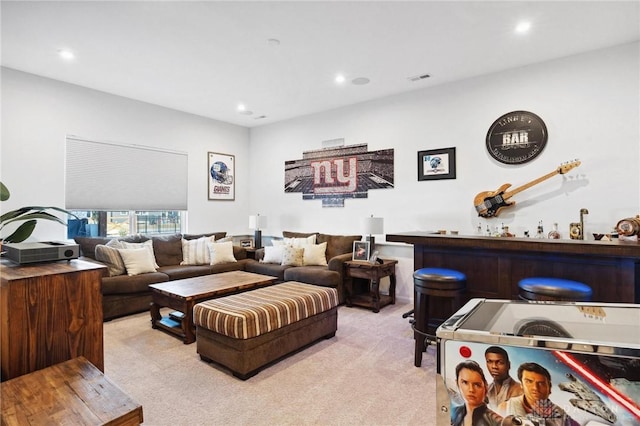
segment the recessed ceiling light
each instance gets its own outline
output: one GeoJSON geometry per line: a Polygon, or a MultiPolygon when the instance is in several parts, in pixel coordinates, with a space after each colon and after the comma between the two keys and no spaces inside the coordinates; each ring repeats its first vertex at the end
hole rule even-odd
{"type": "Polygon", "coordinates": [[[273,46],[273,47],[281,45],[280,44],[280,40],[273,38],[266,39],[269,46],[273,46]]]}
{"type": "Polygon", "coordinates": [[[58,55],[62,58],[66,60],[72,60],[76,57],[75,56],[73,52],[67,49],[59,49],[58,51],[58,55]]]}
{"type": "Polygon", "coordinates": [[[528,32],[531,28],[531,23],[527,21],[523,21],[518,24],[515,29],[516,33],[523,34],[528,32]]]}
{"type": "Polygon", "coordinates": [[[341,74],[337,74],[339,75],[336,75],[335,80],[336,83],[341,84],[345,82],[345,76],[341,74]]]}
{"type": "Polygon", "coordinates": [[[352,84],[357,85],[365,85],[369,83],[370,81],[370,79],[363,77],[359,77],[352,80],[352,84]]]}
{"type": "Polygon", "coordinates": [[[242,112],[242,111],[246,110],[246,106],[243,104],[238,104],[237,109],[238,112],[242,112]]]}

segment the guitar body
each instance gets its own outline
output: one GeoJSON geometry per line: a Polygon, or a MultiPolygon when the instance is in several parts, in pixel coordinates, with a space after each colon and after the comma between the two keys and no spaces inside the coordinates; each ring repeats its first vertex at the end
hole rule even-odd
{"type": "Polygon", "coordinates": [[[512,201],[508,202],[504,195],[506,191],[512,184],[504,184],[494,192],[488,191],[479,193],[474,199],[474,205],[478,214],[478,216],[486,218],[496,217],[503,208],[511,206],[516,203],[512,201]]]}
{"type": "Polygon", "coordinates": [[[512,196],[553,176],[559,174],[564,174],[581,164],[578,160],[571,162],[562,164],[555,170],[545,175],[526,184],[507,192],[511,184],[504,184],[495,191],[480,192],[474,199],[474,206],[480,217],[488,218],[497,217],[501,209],[515,205],[515,202],[507,202],[512,196]]]}

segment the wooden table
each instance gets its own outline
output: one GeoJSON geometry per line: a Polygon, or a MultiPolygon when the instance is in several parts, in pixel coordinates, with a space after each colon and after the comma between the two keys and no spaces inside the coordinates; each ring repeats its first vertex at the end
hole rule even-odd
{"type": "Polygon", "coordinates": [[[22,265],[3,259],[0,266],[0,348],[1,380],[8,380],[82,355],[100,370],[104,372],[103,335],[103,319],[101,285],[102,276],[107,272],[105,265],[79,260],[75,260],[22,265]]]}
{"type": "Polygon", "coordinates": [[[104,375],[84,357],[79,357],[12,379],[1,384],[1,426],[28,425],[138,425],[143,422],[142,406],[135,402],[104,375]]]}
{"type": "Polygon", "coordinates": [[[152,293],[152,301],[150,309],[152,328],[161,329],[182,338],[185,345],[195,342],[195,328],[193,322],[193,308],[195,304],[203,301],[273,284],[277,279],[277,277],[263,275],[242,271],[232,271],[150,285],[152,293]],[[160,312],[160,307],[167,307],[177,310],[182,314],[180,320],[175,320],[168,317],[163,317],[160,312]]]}
{"type": "Polygon", "coordinates": [[[381,307],[391,304],[395,304],[395,289],[396,285],[395,266],[398,262],[395,260],[384,259],[382,263],[372,263],[365,261],[345,261],[345,271],[348,276],[354,278],[362,278],[368,280],[370,289],[369,293],[361,294],[354,294],[353,285],[353,280],[347,280],[346,293],[346,303],[349,307],[354,305],[373,309],[373,312],[378,313],[381,307]],[[390,277],[389,295],[380,295],[379,290],[380,279],[388,276],[390,277]]]}

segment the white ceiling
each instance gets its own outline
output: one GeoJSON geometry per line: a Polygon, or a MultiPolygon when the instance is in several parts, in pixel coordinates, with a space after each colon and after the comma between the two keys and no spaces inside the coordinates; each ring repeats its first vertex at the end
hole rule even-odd
{"type": "Polygon", "coordinates": [[[640,1],[433,1],[279,2],[211,1],[73,2],[51,1],[1,1],[2,65],[7,67],[244,126],[251,127],[489,73],[633,41],[640,40],[640,1]],[[533,29],[526,35],[515,34],[514,28],[520,20],[530,20],[533,29]],[[73,61],[63,61],[56,53],[66,47],[77,55],[73,61]],[[368,85],[351,85],[352,78],[369,77],[368,85]],[[348,81],[341,86],[334,83],[336,73],[343,73],[348,81]],[[242,102],[253,115],[240,115],[235,108],[242,102]],[[427,73],[432,77],[413,83],[407,78],[427,73]],[[270,45],[268,39],[279,39],[279,46],[270,45]]]}

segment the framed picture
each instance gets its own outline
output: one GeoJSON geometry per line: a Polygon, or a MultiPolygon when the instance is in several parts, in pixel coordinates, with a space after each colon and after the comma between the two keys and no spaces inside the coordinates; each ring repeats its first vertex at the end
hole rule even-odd
{"type": "Polygon", "coordinates": [[[427,150],[418,152],[418,181],[428,180],[449,179],[456,179],[456,174],[455,147],[450,148],[427,150]]]}
{"type": "Polygon", "coordinates": [[[208,200],[227,200],[231,201],[235,200],[235,155],[212,152],[208,152],[208,200]]]}
{"type": "Polygon", "coordinates": [[[356,261],[368,261],[369,257],[369,241],[353,241],[353,247],[352,260],[356,261]]]}
{"type": "Polygon", "coordinates": [[[250,239],[244,239],[240,240],[240,246],[244,248],[253,248],[254,246],[254,242],[253,238],[248,238],[250,239]]]}

